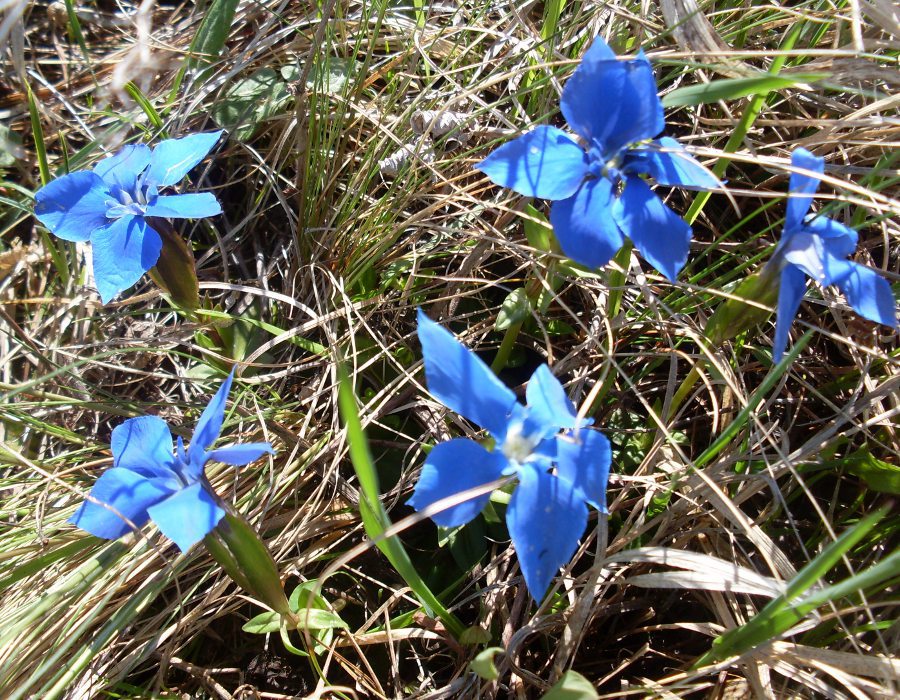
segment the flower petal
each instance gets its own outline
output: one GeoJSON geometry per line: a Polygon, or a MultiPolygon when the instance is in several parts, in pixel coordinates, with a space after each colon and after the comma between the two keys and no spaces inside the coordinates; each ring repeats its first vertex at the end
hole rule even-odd
{"type": "Polygon", "coordinates": [[[156,480],[147,479],[135,472],[128,469],[113,467],[104,472],[97,480],[91,490],[90,495],[98,504],[87,499],[68,521],[99,538],[114,539],[132,531],[132,525],[139,528],[146,523],[149,517],[146,509],[168,497],[173,492],[156,480]],[[98,503],[104,503],[112,508],[107,508],[98,503]],[[131,521],[131,525],[124,520],[122,516],[131,521]]]}
{"type": "Polygon", "coordinates": [[[896,304],[890,284],[876,272],[863,265],[851,262],[851,271],[838,285],[852,308],[860,315],[867,319],[893,328],[897,327],[896,304]]]}
{"type": "Polygon", "coordinates": [[[564,435],[556,439],[557,451],[556,460],[558,477],[571,483],[581,493],[583,500],[606,514],[606,493],[611,461],[611,446],[606,436],[595,430],[580,430],[576,436],[564,435]]]}
{"type": "MultiPolygon", "coordinates": [[[[199,464],[200,472],[207,459],[206,452],[219,436],[223,424],[226,401],[233,381],[236,365],[231,371],[202,413],[195,428],[188,451],[190,458],[191,465],[195,467],[199,464]]],[[[199,473],[194,476],[199,477],[199,473]]]]}
{"type": "Polygon", "coordinates": [[[114,458],[114,466],[130,470],[149,478],[171,476],[175,461],[173,455],[173,440],[168,426],[164,420],[155,416],[143,416],[130,419],[117,426],[112,432],[111,445],[114,458]]]}
{"type": "Polygon", "coordinates": [[[647,173],[658,183],[667,186],[678,186],[704,190],[722,187],[722,183],[682,147],[675,139],[664,137],[637,149],[628,150],[622,168],[624,173],[647,173]],[[668,152],[657,150],[664,147],[668,152]]]}
{"type": "Polygon", "coordinates": [[[585,152],[573,139],[558,128],[547,126],[538,126],[533,130],[499,147],[475,167],[484,173],[495,183],[527,196],[553,200],[565,199],[575,193],[587,173],[587,158],[585,152]]]}
{"type": "Polygon", "coordinates": [[[611,215],[612,193],[612,183],[606,178],[587,180],[573,197],[556,202],[551,206],[550,219],[556,237],[563,252],[574,261],[589,268],[597,268],[606,265],[624,242],[622,233],[611,215]]]}
{"type": "MultiPolygon", "coordinates": [[[[791,173],[789,183],[789,193],[785,221],[785,231],[790,232],[800,228],[812,202],[812,196],[817,190],[821,179],[798,173],[791,173]]],[[[799,147],[792,152],[791,166],[816,172],[820,174],[824,172],[824,159],[817,157],[803,147],[799,147]]]]}
{"type": "Polygon", "coordinates": [[[790,328],[806,290],[806,276],[802,270],[788,264],[782,271],[781,275],[777,308],[775,334],[773,344],[773,362],[778,363],[781,359],[787,344],[790,328]]]}
{"type": "Polygon", "coordinates": [[[131,195],[135,193],[136,180],[139,174],[146,168],[150,161],[150,148],[143,144],[132,144],[124,147],[116,153],[100,161],[94,166],[93,171],[110,185],[117,184],[131,195]]]}
{"type": "Polygon", "coordinates": [[[562,112],[571,128],[582,137],[599,146],[606,158],[611,158],[626,146],[636,141],[652,138],[661,132],[665,126],[662,105],[659,99],[651,65],[641,51],[635,60],[620,61],[610,57],[612,52],[599,37],[594,42],[563,89],[560,103],[562,112]]]}
{"type": "MultiPolygon", "coordinates": [[[[501,452],[489,452],[477,442],[463,438],[456,438],[449,441],[437,444],[430,452],[423,467],[413,495],[406,503],[419,511],[442,499],[475,487],[486,484],[500,477],[508,462],[501,452]]],[[[477,516],[488,502],[490,493],[479,497],[470,499],[435,514],[432,518],[441,527],[455,527],[468,522],[477,516]]]]}
{"type": "Polygon", "coordinates": [[[519,470],[519,484],[512,496],[507,512],[507,522],[527,587],[533,598],[538,601],[543,597],[553,577],[561,567],[570,560],[576,550],[587,523],[587,508],[583,500],[583,494],[569,482],[551,475],[541,470],[526,467],[519,470]]]}
{"type": "Polygon", "coordinates": [[[37,219],[55,235],[67,241],[88,241],[93,231],[109,223],[106,215],[107,207],[106,203],[112,196],[102,179],[92,171],[79,171],[57,178],[38,190],[35,195],[36,203],[34,212],[37,219]]]}
{"type": "Polygon", "coordinates": [[[235,466],[242,466],[254,461],[266,454],[274,454],[274,450],[269,443],[246,443],[216,449],[206,453],[206,460],[216,461],[235,466]]]}
{"type": "Polygon", "coordinates": [[[671,281],[675,280],[687,259],[692,232],[690,226],[662,202],[643,180],[636,176],[629,176],[623,193],[614,203],[612,209],[613,217],[625,234],[629,236],[643,257],[671,281]]]}
{"type": "Polygon", "coordinates": [[[168,186],[175,185],[211,151],[223,132],[220,130],[215,132],[200,133],[187,136],[182,138],[165,140],[159,143],[153,150],[145,180],[158,186],[168,186]]]}
{"type": "Polygon", "coordinates": [[[804,228],[788,237],[781,249],[781,254],[785,260],[799,268],[812,278],[824,286],[832,284],[839,284],[845,277],[851,273],[853,263],[832,254],[831,250],[826,244],[826,240],[804,228]]]}
{"type": "Polygon", "coordinates": [[[548,436],[565,428],[569,429],[577,427],[579,423],[575,407],[566,394],[564,388],[546,364],[542,364],[533,373],[527,385],[526,396],[528,411],[532,423],[537,423],[546,427],[543,435],[548,436]]]}
{"type": "Polygon", "coordinates": [[[148,508],[148,513],[164,535],[173,540],[182,552],[186,551],[209,533],[224,516],[225,512],[214,495],[210,493],[202,482],[198,482],[176,492],[168,498],[148,508]]]}
{"type": "Polygon", "coordinates": [[[508,419],[513,407],[517,402],[515,394],[501,382],[485,363],[463,345],[448,331],[430,319],[419,308],[418,313],[418,335],[422,348],[428,391],[446,406],[500,438],[505,437],[508,419]]]}
{"type": "Polygon", "coordinates": [[[169,218],[179,218],[194,219],[217,215],[222,213],[221,205],[213,194],[208,192],[158,196],[154,202],[146,208],[146,216],[169,218]]]}
{"type": "Polygon", "coordinates": [[[115,295],[136,283],[158,260],[162,246],[162,240],[158,233],[147,224],[143,217],[127,215],[115,220],[104,227],[95,231],[92,237],[94,277],[103,303],[110,301],[115,295]]]}
{"type": "Polygon", "coordinates": [[[840,258],[846,258],[855,251],[858,241],[858,234],[855,230],[824,216],[817,216],[804,222],[801,229],[820,237],[825,247],[831,255],[840,258]]]}

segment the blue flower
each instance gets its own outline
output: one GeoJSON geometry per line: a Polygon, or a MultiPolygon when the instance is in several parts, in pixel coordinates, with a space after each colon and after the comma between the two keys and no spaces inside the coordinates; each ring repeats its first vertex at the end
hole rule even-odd
{"type": "Polygon", "coordinates": [[[233,380],[233,371],[201,414],[188,450],[179,436],[174,455],[172,437],[166,422],[154,415],[130,419],[115,428],[112,434],[113,467],[102,474],[90,492],[91,499],[84,502],[70,519],[73,524],[100,538],[115,539],[152,520],[183,552],[205,537],[225,515],[224,504],[213,491],[204,473],[205,464],[211,460],[237,466],[244,465],[274,451],[268,443],[253,443],[210,449],[220,433],[224,417],[225,403],[233,380]]]}
{"type": "Polygon", "coordinates": [[[102,300],[105,304],[118,293],[131,286],[157,262],[162,248],[162,238],[148,223],[145,217],[177,218],[199,218],[221,214],[221,206],[212,193],[159,194],[159,189],[177,184],[203,159],[216,143],[223,131],[196,134],[160,142],[153,150],[142,144],[127,146],[117,153],[98,162],[92,170],[78,171],[63,176],[47,184],[36,192],[35,216],[55,235],[65,240],[92,243],[94,276],[102,300]]]}
{"type": "MultiPolygon", "coordinates": [[[[857,232],[824,216],[807,216],[813,196],[818,189],[819,177],[793,172],[790,177],[788,202],[783,233],[774,256],[769,264],[780,270],[780,284],[776,315],[776,325],[772,361],[779,362],[787,345],[789,328],[796,314],[806,289],[806,276],[810,277],[824,286],[836,285],[856,312],[865,318],[893,328],[897,328],[896,307],[890,284],[867,266],[845,259],[855,250],[858,240],[857,232]]],[[[792,166],[821,174],[824,170],[824,161],[803,148],[797,148],[792,155],[792,166]]]]}
{"type": "MultiPolygon", "coordinates": [[[[611,460],[610,443],[602,433],[582,427],[589,421],[580,421],[563,388],[545,364],[533,373],[526,389],[527,406],[521,406],[513,392],[503,384],[481,360],[420,310],[418,314],[418,335],[422,345],[426,377],[430,393],[442,403],[488,431],[496,441],[492,452],[470,439],[458,438],[436,445],[429,454],[409,504],[419,511],[442,499],[508,475],[516,475],[518,482],[507,509],[507,523],[528,590],[536,600],[542,597],[558,569],[571,559],[587,524],[587,503],[606,513],[606,488],[611,460]]],[[[447,528],[462,525],[477,516],[488,502],[489,494],[451,506],[433,517],[436,523],[447,528]]]]}
{"type": "Polygon", "coordinates": [[[563,252],[574,261],[593,269],[607,264],[628,236],[646,260],[672,281],[686,262],[692,229],[660,200],[639,175],[648,174],[661,184],[703,189],[716,188],[720,183],[672,138],[653,139],[665,128],[664,117],[650,63],[641,51],[635,60],[619,61],[601,37],[596,39],[563,89],[560,110],[573,131],[583,140],[584,146],[557,127],[541,126],[502,146],[476,166],[494,182],[527,196],[554,200],[549,217],[563,252]]]}

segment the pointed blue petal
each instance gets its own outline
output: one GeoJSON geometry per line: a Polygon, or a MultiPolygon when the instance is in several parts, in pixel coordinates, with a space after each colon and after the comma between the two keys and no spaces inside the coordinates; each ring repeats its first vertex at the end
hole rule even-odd
{"type": "Polygon", "coordinates": [[[612,183],[606,178],[587,180],[573,197],[553,203],[550,213],[550,219],[556,237],[563,252],[573,261],[590,268],[597,268],[606,265],[624,243],[624,238],[617,224],[611,216],[612,192],[612,183]]]}
{"type": "Polygon", "coordinates": [[[789,330],[806,290],[806,276],[802,270],[788,264],[783,270],[781,275],[777,308],[775,335],[773,343],[773,362],[777,364],[781,359],[788,342],[789,330]]]}
{"type": "Polygon", "coordinates": [[[857,263],[851,263],[851,271],[838,285],[852,308],[860,315],[867,319],[893,328],[897,328],[897,306],[889,283],[877,273],[867,267],[857,263]]]}
{"type": "Polygon", "coordinates": [[[418,313],[418,335],[422,348],[428,391],[443,404],[501,439],[506,433],[508,417],[517,401],[514,393],[503,384],[483,361],[459,342],[450,332],[431,320],[419,308],[418,313]]]}
{"type": "Polygon", "coordinates": [[[179,218],[194,219],[217,215],[222,213],[221,205],[213,194],[208,192],[195,193],[172,195],[160,195],[151,205],[146,208],[146,216],[150,216],[166,218],[179,218]]]}
{"type": "Polygon", "coordinates": [[[675,139],[664,137],[644,146],[627,151],[622,168],[624,173],[648,173],[657,183],[668,186],[679,186],[687,188],[706,190],[722,187],[722,183],[682,147],[675,139]],[[668,152],[661,152],[658,148],[665,148],[668,152]]]}
{"type": "MultiPolygon", "coordinates": [[[[787,205],[784,230],[790,232],[799,229],[812,202],[812,197],[818,188],[821,179],[798,173],[791,173],[789,183],[789,197],[787,205]]],[[[804,148],[800,147],[793,151],[791,159],[791,166],[816,172],[820,174],[824,172],[824,159],[815,156],[804,148]]]]}
{"type": "Polygon", "coordinates": [[[97,501],[111,506],[112,510],[87,499],[68,521],[98,537],[109,539],[116,539],[131,531],[132,527],[121,516],[127,518],[134,527],[140,527],[148,521],[147,508],[167,498],[173,492],[156,480],[149,480],[131,470],[113,467],[104,472],[95,483],[90,493],[91,497],[97,501]]]}
{"type": "MultiPolygon", "coordinates": [[[[442,499],[485,484],[500,478],[508,462],[501,452],[490,452],[474,441],[463,438],[456,438],[446,442],[440,443],[431,450],[423,467],[413,495],[406,503],[419,511],[442,499]]],[[[446,509],[431,517],[441,527],[453,527],[465,524],[477,516],[488,502],[490,494],[485,494],[446,509]]]]}
{"type": "Polygon", "coordinates": [[[484,173],[495,183],[527,196],[553,200],[563,199],[572,195],[578,188],[587,173],[587,158],[583,149],[569,136],[559,129],[547,126],[539,126],[533,130],[499,147],[475,167],[484,173]]]}
{"type": "Polygon", "coordinates": [[[80,171],[57,178],[38,190],[35,195],[36,203],[34,212],[37,219],[55,235],[65,240],[79,242],[88,240],[93,231],[109,223],[106,216],[107,202],[112,196],[102,179],[90,171],[80,171]]]}
{"type": "Polygon", "coordinates": [[[219,448],[206,453],[206,460],[216,461],[235,466],[242,466],[254,461],[266,454],[274,454],[274,450],[269,443],[247,443],[219,448]]]}
{"type": "Polygon", "coordinates": [[[507,512],[507,522],[528,590],[534,599],[539,601],[545,594],[554,576],[563,565],[569,562],[577,548],[579,538],[583,535],[587,522],[587,508],[583,500],[583,494],[569,482],[546,473],[526,466],[519,470],[519,484],[512,496],[507,512]]]}
{"type": "Polygon", "coordinates": [[[93,265],[95,281],[103,303],[107,303],[117,294],[135,284],[146,272],[156,264],[162,247],[162,240],[158,233],[150,227],[142,217],[128,215],[115,220],[108,225],[95,231],[91,239],[93,251],[93,265]]]}
{"type": "Polygon", "coordinates": [[[114,458],[114,466],[132,470],[146,477],[170,477],[174,464],[172,435],[165,421],[155,416],[143,416],[130,419],[117,426],[112,432],[111,445],[114,458]]]}
{"type": "Polygon", "coordinates": [[[545,436],[549,436],[561,429],[571,429],[578,426],[577,413],[575,407],[566,394],[564,388],[552,373],[547,365],[543,364],[536,369],[527,384],[526,393],[527,406],[531,419],[546,427],[545,436]]]}
{"type": "Polygon", "coordinates": [[[665,128],[662,105],[657,94],[655,79],[649,62],[641,53],[637,59],[625,61],[611,60],[609,48],[595,41],[565,86],[561,98],[561,110],[571,128],[585,139],[599,146],[605,158],[611,158],[630,143],[656,137],[665,128]]]}
{"type": "Polygon", "coordinates": [[[217,498],[210,493],[202,482],[198,482],[179,491],[162,501],[148,508],[148,513],[164,535],[173,540],[182,552],[186,551],[209,533],[225,515],[224,509],[220,506],[217,498]]]}
{"type": "Polygon", "coordinates": [[[859,237],[855,230],[826,217],[822,216],[817,216],[803,223],[801,230],[811,233],[821,238],[826,249],[832,255],[839,258],[846,258],[855,251],[859,237]]]}
{"type": "Polygon", "coordinates": [[[124,147],[116,153],[100,161],[94,166],[93,171],[110,185],[117,184],[132,195],[134,194],[137,176],[146,168],[150,161],[150,148],[143,144],[133,144],[124,147]]]}
{"type": "Polygon", "coordinates": [[[557,440],[557,454],[556,459],[558,476],[572,484],[581,494],[585,501],[602,512],[606,512],[606,493],[611,461],[611,446],[606,436],[596,430],[580,430],[577,435],[577,439],[571,435],[560,436],[557,440]]]}
{"type": "Polygon", "coordinates": [[[674,281],[687,260],[692,232],[690,226],[664,204],[643,180],[635,176],[629,176],[623,194],[614,202],[612,209],[613,217],[625,234],[629,236],[643,257],[672,282],[674,281]]]}
{"type": "Polygon", "coordinates": [[[153,149],[148,170],[145,176],[145,180],[158,186],[169,186],[174,185],[181,181],[190,170],[200,163],[215,145],[222,133],[221,131],[195,134],[181,138],[162,141],[153,149]]]}
{"type": "Polygon", "coordinates": [[[836,257],[826,245],[825,239],[804,228],[789,237],[782,248],[781,253],[785,260],[804,271],[807,275],[824,286],[832,284],[839,284],[852,270],[853,263],[840,257],[836,257]]]}
{"type": "Polygon", "coordinates": [[[188,451],[191,465],[197,471],[193,474],[194,478],[198,478],[207,459],[206,451],[211,447],[221,432],[227,398],[232,384],[236,366],[231,371],[202,413],[195,428],[188,451]]]}

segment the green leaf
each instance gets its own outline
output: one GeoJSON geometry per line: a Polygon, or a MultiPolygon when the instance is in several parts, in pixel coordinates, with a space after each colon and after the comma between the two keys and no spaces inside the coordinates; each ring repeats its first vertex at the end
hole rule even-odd
{"type": "Polygon", "coordinates": [[[870,489],[883,493],[900,494],[900,467],[880,460],[870,454],[868,447],[864,447],[848,456],[844,462],[847,471],[863,480],[870,489]]]}
{"type": "Polygon", "coordinates": [[[547,693],[542,696],[542,700],[596,700],[600,696],[590,681],[582,675],[574,671],[569,670],[561,678],[547,693]]]}
{"type": "Polygon", "coordinates": [[[235,13],[240,0],[213,0],[208,9],[190,46],[185,65],[189,70],[214,63],[221,53],[227,39],[235,13]]]}
{"type": "Polygon", "coordinates": [[[493,659],[495,655],[505,652],[502,647],[488,647],[477,655],[469,664],[470,670],[484,680],[493,681],[499,679],[499,674],[494,664],[493,659]]]}
{"type": "Polygon", "coordinates": [[[805,73],[803,74],[779,75],[766,74],[752,77],[716,80],[700,85],[692,85],[676,89],[661,98],[665,108],[713,103],[723,100],[731,100],[753,95],[764,95],[773,91],[817,81],[829,77],[826,73],[805,73]]]}
{"type": "MultiPolygon", "coordinates": [[[[288,626],[297,629],[322,630],[340,628],[348,628],[347,624],[336,614],[326,610],[304,608],[304,609],[295,614],[296,622],[288,626]]],[[[277,612],[267,611],[254,617],[243,625],[242,630],[252,634],[264,634],[278,631],[287,620],[277,612]]]]}
{"type": "Polygon", "coordinates": [[[873,567],[840,583],[816,590],[804,599],[797,599],[825,576],[839,561],[848,552],[866,536],[886,514],[888,509],[884,508],[865,517],[827,546],[789,582],[784,593],[773,599],[756,615],[746,623],[723,634],[714,641],[710,650],[696,662],[695,668],[732,656],[739,655],[775,639],[799,622],[808,614],[817,608],[864,587],[896,575],[896,566],[900,552],[896,551],[873,567]]]}
{"type": "Polygon", "coordinates": [[[533,206],[529,204],[525,208],[525,212],[530,218],[523,219],[525,235],[530,245],[534,248],[543,252],[552,252],[554,247],[553,234],[553,230],[546,217],[533,206]]]}
{"type": "Polygon", "coordinates": [[[509,293],[501,305],[494,326],[495,330],[502,331],[516,324],[521,323],[530,315],[531,309],[531,304],[524,287],[515,290],[509,293]]]}
{"type": "Polygon", "coordinates": [[[285,82],[276,71],[270,68],[264,68],[234,83],[221,98],[215,101],[211,110],[212,117],[220,126],[229,130],[241,141],[245,141],[253,135],[264,121],[283,111],[288,103],[293,99],[285,82]]]}
{"type": "Polygon", "coordinates": [[[243,631],[253,634],[264,634],[274,632],[280,630],[282,617],[279,613],[268,611],[257,615],[249,620],[242,627],[243,631]]]}

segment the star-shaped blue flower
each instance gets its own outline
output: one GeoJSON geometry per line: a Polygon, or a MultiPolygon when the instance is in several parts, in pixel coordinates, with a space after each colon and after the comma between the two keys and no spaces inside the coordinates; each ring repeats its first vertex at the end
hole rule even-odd
{"type": "Polygon", "coordinates": [[[629,237],[645,259],[672,281],[686,263],[692,228],[664,204],[639,175],[648,174],[661,184],[703,189],[714,189],[720,183],[672,138],[664,137],[653,140],[665,127],[663,112],[650,63],[641,51],[635,60],[619,61],[606,43],[598,36],[567,83],[561,96],[561,110],[569,126],[582,139],[584,146],[557,127],[541,126],[502,146],[476,166],[494,182],[527,196],[554,200],[549,217],[563,252],[574,261],[593,269],[605,265],[629,237]]]}
{"type": "MultiPolygon", "coordinates": [[[[780,282],[772,360],[779,362],[787,345],[789,329],[806,290],[806,276],[810,277],[824,286],[836,285],[856,312],[865,318],[893,328],[897,328],[896,305],[890,285],[886,280],[868,267],[846,259],[855,250],[858,240],[857,232],[824,216],[806,216],[821,179],[794,171],[790,176],[788,201],[784,229],[775,254],[769,264],[780,268],[780,282]]],[[[792,154],[792,166],[820,174],[824,172],[824,161],[803,148],[797,148],[792,154]]]]}
{"type": "Polygon", "coordinates": [[[153,150],[142,144],[127,146],[115,154],[98,162],[92,170],[78,171],[62,176],[38,190],[36,196],[35,216],[55,235],[65,240],[80,242],[89,240],[92,244],[94,277],[102,300],[105,304],[118,293],[131,286],[157,262],[162,248],[162,238],[147,222],[145,217],[176,218],[199,218],[221,214],[221,206],[212,193],[160,194],[158,189],[175,185],[210,152],[223,131],[217,131],[162,141],[153,150]]]}
{"type": "MultiPolygon", "coordinates": [[[[518,482],[507,509],[507,523],[529,593],[539,601],[559,568],[571,559],[587,524],[587,503],[606,513],[606,489],[611,459],[610,441],[600,432],[584,428],[562,386],[545,364],[533,373],[526,389],[527,406],[521,406],[513,392],[503,384],[481,360],[420,310],[418,314],[418,335],[422,345],[426,377],[430,393],[442,403],[488,431],[496,442],[492,452],[470,439],[458,438],[436,445],[429,454],[409,504],[419,511],[448,496],[488,483],[506,475],[516,475],[518,482]]],[[[446,527],[459,526],[475,518],[489,501],[489,494],[457,504],[432,517],[437,524],[446,527]]]]}
{"type": "Polygon", "coordinates": [[[115,428],[112,434],[113,467],[102,474],[90,492],[91,500],[86,500],[70,519],[73,524],[100,538],[115,539],[152,520],[183,552],[205,537],[226,514],[221,499],[213,492],[204,472],[205,464],[211,460],[237,466],[244,465],[274,451],[268,443],[253,443],[210,449],[220,433],[224,417],[225,403],[233,380],[233,371],[202,413],[187,451],[180,436],[173,456],[173,438],[165,421],[153,415],[130,419],[115,428]]]}

